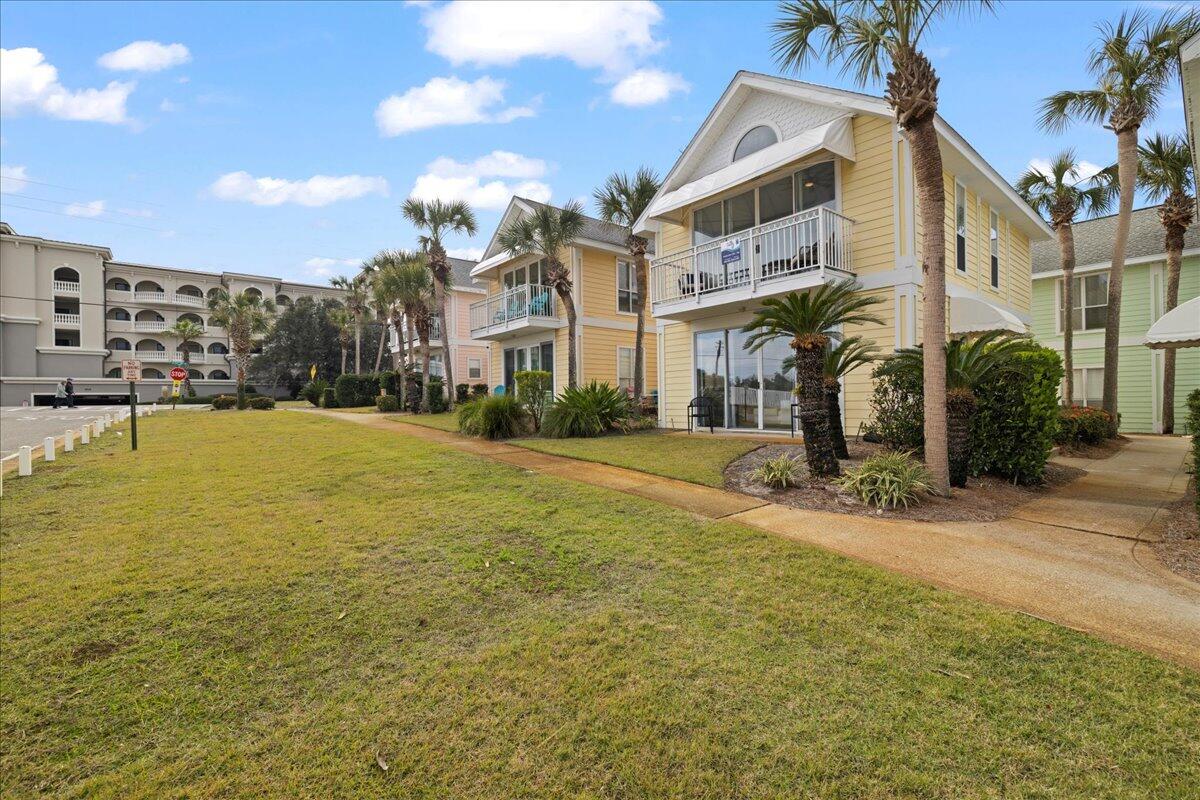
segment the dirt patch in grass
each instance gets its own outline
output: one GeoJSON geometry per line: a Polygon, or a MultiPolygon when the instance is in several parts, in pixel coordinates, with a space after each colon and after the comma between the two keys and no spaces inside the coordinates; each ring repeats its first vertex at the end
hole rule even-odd
{"type": "Polygon", "coordinates": [[[1197,490],[1195,477],[1193,478],[1184,497],[1163,507],[1167,524],[1163,534],[1163,541],[1153,544],[1152,548],[1163,563],[1174,572],[1194,581],[1200,582],[1200,515],[1198,515],[1194,498],[1197,490]]]}
{"type": "Polygon", "coordinates": [[[1101,460],[1111,458],[1123,449],[1130,441],[1127,437],[1120,435],[1114,438],[1106,440],[1098,445],[1092,445],[1081,443],[1070,445],[1060,445],[1056,450],[1055,454],[1063,457],[1101,460]]]}
{"type": "Polygon", "coordinates": [[[75,648],[72,652],[72,664],[79,665],[103,659],[114,653],[122,647],[121,643],[113,641],[100,640],[87,642],[75,648]]]}
{"type": "MultiPolygon", "coordinates": [[[[865,516],[881,516],[919,521],[992,521],[1010,516],[1016,508],[1045,494],[1048,489],[1069,483],[1084,474],[1083,470],[1050,462],[1046,469],[1046,482],[1042,486],[1026,487],[988,476],[969,478],[967,488],[953,490],[950,499],[924,495],[920,502],[907,508],[877,509],[842,491],[834,483],[809,477],[804,461],[803,445],[767,445],[751,452],[729,464],[724,471],[726,488],[792,507],[865,516]],[[803,472],[800,484],[783,490],[770,489],[750,477],[759,464],[781,455],[788,455],[800,461],[803,472]]],[[[843,471],[859,466],[863,460],[881,449],[876,443],[852,442],[848,447],[851,458],[840,462],[843,471]]]]}

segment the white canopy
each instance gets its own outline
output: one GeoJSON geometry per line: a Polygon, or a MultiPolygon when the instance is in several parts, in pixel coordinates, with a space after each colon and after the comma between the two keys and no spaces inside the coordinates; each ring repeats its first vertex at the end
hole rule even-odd
{"type": "Polygon", "coordinates": [[[960,296],[950,296],[950,334],[963,334],[980,333],[998,330],[1005,330],[1020,334],[1027,333],[1027,326],[1013,313],[983,300],[960,296]]]}
{"type": "Polygon", "coordinates": [[[1156,349],[1183,348],[1200,346],[1200,295],[1181,304],[1158,319],[1147,332],[1145,342],[1146,346],[1156,349]]]}
{"type": "Polygon", "coordinates": [[[699,199],[717,194],[822,149],[851,160],[855,159],[851,116],[843,116],[746,156],[725,167],[658,197],[644,215],[644,220],[659,217],[681,208],[699,199]]]}

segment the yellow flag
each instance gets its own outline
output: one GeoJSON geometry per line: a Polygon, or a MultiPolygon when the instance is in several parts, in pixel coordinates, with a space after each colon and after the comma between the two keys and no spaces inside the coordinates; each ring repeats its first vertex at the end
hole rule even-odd
{"type": "Polygon", "coordinates": [[[317,371],[316,365],[312,364],[310,367],[310,379],[315,379],[317,371]]]}

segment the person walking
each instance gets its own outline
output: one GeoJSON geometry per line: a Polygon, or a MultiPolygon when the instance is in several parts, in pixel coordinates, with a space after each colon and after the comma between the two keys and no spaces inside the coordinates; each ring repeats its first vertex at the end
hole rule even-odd
{"type": "Polygon", "coordinates": [[[58,410],[62,404],[66,402],[67,394],[63,381],[57,381],[53,403],[53,409],[58,410]]]}
{"type": "Polygon", "coordinates": [[[64,388],[68,409],[75,409],[75,390],[73,380],[73,378],[67,377],[64,388]]]}

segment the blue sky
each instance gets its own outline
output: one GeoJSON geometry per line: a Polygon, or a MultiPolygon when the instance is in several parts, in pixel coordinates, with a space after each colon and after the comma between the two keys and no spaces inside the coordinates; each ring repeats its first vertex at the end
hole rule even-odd
{"type": "MultiPolygon", "coordinates": [[[[108,245],[117,259],[197,269],[246,271],[321,283],[383,247],[412,247],[416,237],[397,209],[409,192],[462,196],[479,208],[480,234],[451,242],[452,253],[484,247],[510,191],[558,201],[588,197],[610,172],[650,165],[664,175],[738,68],[780,74],[770,55],[770,24],[778,13],[773,3],[608,3],[596,6],[415,4],[67,3],[6,2],[0,8],[0,44],[5,50],[0,160],[4,166],[2,217],[21,233],[108,245]]],[[[941,113],[1005,176],[1013,180],[1030,162],[1071,144],[1084,160],[1105,165],[1115,158],[1114,136],[1098,127],[1077,127],[1062,136],[1045,135],[1033,127],[1039,98],[1059,89],[1089,86],[1083,60],[1097,21],[1116,18],[1124,4],[1012,2],[989,17],[943,23],[926,48],[941,77],[941,113]]],[[[1182,103],[1174,86],[1161,113],[1143,130],[1183,131],[1182,103]]],[[[797,77],[828,85],[857,88],[834,68],[814,64],[797,77]]]]}

